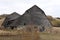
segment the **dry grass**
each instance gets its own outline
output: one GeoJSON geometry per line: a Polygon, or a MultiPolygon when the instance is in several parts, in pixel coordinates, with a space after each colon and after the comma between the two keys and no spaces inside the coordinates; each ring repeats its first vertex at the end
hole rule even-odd
{"type": "Polygon", "coordinates": [[[18,31],[13,31],[15,30],[11,31],[12,30],[8,31],[4,31],[2,30],[0,34],[0,39],[3,40],[3,39],[6,40],[39,40],[40,38],[39,33],[37,32],[30,32],[18,31]]]}
{"type": "Polygon", "coordinates": [[[31,32],[25,32],[13,31],[4,31],[7,33],[4,34],[3,32],[4,35],[1,34],[0,36],[0,40],[60,40],[60,34],[47,33],[43,33],[39,32],[41,33],[31,32]],[[8,33],[9,33],[9,34],[8,35],[8,33]],[[13,34],[12,35],[12,33],[13,33],[13,34]]]}
{"type": "Polygon", "coordinates": [[[58,34],[60,34],[60,27],[53,27],[51,33],[58,34]]]}
{"type": "Polygon", "coordinates": [[[53,27],[50,33],[44,32],[45,33],[40,33],[40,36],[41,40],[60,40],[60,27],[53,27]]]}
{"type": "Polygon", "coordinates": [[[40,33],[41,40],[60,40],[60,34],[56,34],[46,33],[40,33]]]}
{"type": "MultiPolygon", "coordinates": [[[[19,31],[15,30],[11,31],[10,29],[10,31],[6,30],[7,31],[1,30],[0,31],[0,40],[60,40],[60,33],[54,33],[55,31],[52,33],[40,32],[41,33],[37,32],[32,31],[34,32],[27,32],[21,31],[17,30],[19,31]],[[2,33],[3,33],[3,34],[2,35],[2,33]]],[[[55,30],[56,29],[57,31],[60,30],[60,28],[56,28],[54,26],[53,30],[55,30]]]]}

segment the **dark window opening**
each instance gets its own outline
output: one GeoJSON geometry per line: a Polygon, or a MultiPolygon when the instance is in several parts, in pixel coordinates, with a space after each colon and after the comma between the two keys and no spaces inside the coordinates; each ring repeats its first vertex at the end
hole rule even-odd
{"type": "Polygon", "coordinates": [[[45,27],[42,27],[44,32],[45,28],[45,27]]]}
{"type": "Polygon", "coordinates": [[[8,20],[7,25],[11,24],[11,21],[9,21],[8,20]]]}
{"type": "Polygon", "coordinates": [[[23,24],[26,25],[26,23],[23,24]]]}
{"type": "Polygon", "coordinates": [[[14,29],[14,27],[11,27],[11,29],[14,29]]]}
{"type": "Polygon", "coordinates": [[[12,21],[8,21],[7,24],[7,25],[11,25],[9,24],[13,23],[14,20],[10,20],[12,21]]]}
{"type": "Polygon", "coordinates": [[[45,27],[43,27],[39,29],[41,30],[39,31],[43,32],[45,29],[45,27]]]}

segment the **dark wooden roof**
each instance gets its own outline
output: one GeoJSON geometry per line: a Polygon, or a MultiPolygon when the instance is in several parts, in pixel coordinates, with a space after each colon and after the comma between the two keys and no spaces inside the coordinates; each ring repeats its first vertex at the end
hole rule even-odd
{"type": "Polygon", "coordinates": [[[20,15],[18,13],[14,12],[13,13],[7,16],[7,19],[10,20],[8,21],[13,20],[19,17],[20,15]]]}

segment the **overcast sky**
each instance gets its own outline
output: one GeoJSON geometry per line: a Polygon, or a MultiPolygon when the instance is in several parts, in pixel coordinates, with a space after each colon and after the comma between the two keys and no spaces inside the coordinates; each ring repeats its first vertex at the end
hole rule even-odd
{"type": "Polygon", "coordinates": [[[16,12],[20,14],[22,14],[28,9],[34,5],[35,5],[39,6],[43,11],[44,9],[44,11],[46,15],[50,15],[56,17],[60,17],[60,0],[0,0],[0,14],[11,14],[12,12],[16,12]]]}

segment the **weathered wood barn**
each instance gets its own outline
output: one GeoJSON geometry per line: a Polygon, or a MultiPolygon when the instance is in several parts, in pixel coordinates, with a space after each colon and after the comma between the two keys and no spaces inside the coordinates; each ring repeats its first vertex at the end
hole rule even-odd
{"type": "Polygon", "coordinates": [[[2,26],[4,26],[6,28],[10,27],[13,28],[13,26],[16,27],[16,25],[12,25],[15,20],[19,17],[21,16],[17,13],[15,12],[14,12],[11,14],[6,16],[6,17],[3,23],[2,22],[2,26]]]}
{"type": "Polygon", "coordinates": [[[47,18],[43,10],[37,6],[35,4],[34,6],[27,10],[26,11],[23,15],[14,14],[10,14],[12,15],[6,17],[5,21],[3,22],[3,26],[6,27],[17,27],[21,25],[25,26],[28,25],[36,25],[35,29],[37,27],[41,30],[39,31],[43,31],[48,28],[51,28],[52,26],[50,22],[47,18]]]}

